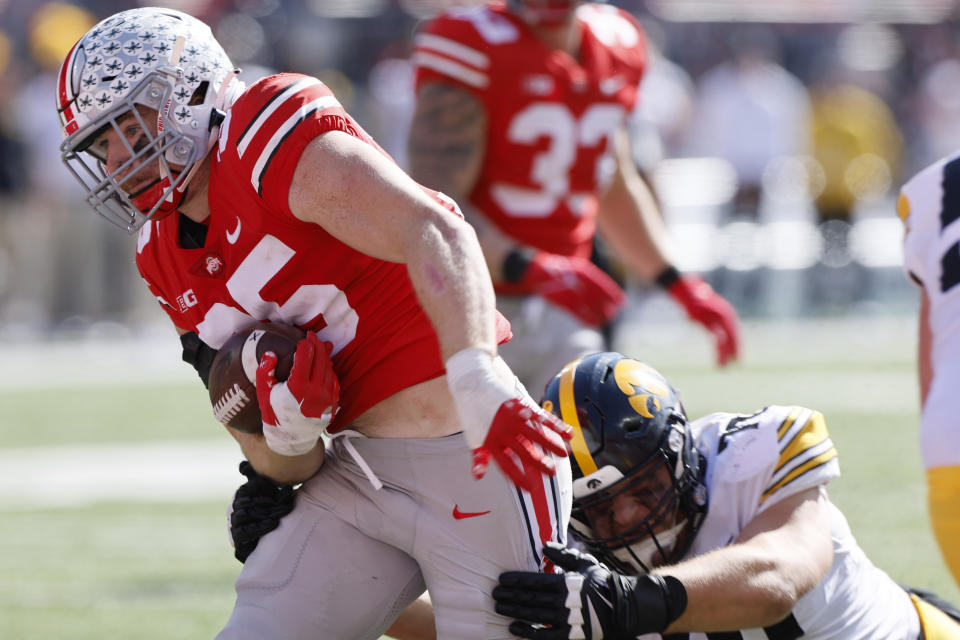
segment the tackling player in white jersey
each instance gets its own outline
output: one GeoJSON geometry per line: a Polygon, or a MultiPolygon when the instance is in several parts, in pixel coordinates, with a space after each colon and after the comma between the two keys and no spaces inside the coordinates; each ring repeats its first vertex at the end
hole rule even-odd
{"type": "Polygon", "coordinates": [[[616,353],[600,353],[573,362],[549,383],[543,405],[573,426],[574,508],[570,527],[579,540],[617,574],[587,555],[553,546],[546,553],[554,564],[568,571],[563,575],[521,572],[504,573],[494,593],[499,613],[521,619],[510,626],[513,634],[534,639],[659,637],[696,640],[739,639],[933,640],[960,638],[956,609],[929,594],[903,588],[870,562],[854,539],[843,515],[829,500],[824,486],[839,474],[837,454],[820,413],[803,407],[771,406],[749,415],[716,413],[689,423],[675,391],[655,369],[616,353]]]}
{"type": "Polygon", "coordinates": [[[960,585],[960,431],[957,417],[960,413],[960,397],[955,388],[960,375],[960,229],[960,154],[939,161],[922,171],[903,186],[898,203],[898,212],[906,226],[904,242],[904,266],[908,275],[921,289],[918,363],[922,408],[920,431],[921,449],[927,475],[929,511],[934,532],[946,562],[956,582],[960,585]]]}

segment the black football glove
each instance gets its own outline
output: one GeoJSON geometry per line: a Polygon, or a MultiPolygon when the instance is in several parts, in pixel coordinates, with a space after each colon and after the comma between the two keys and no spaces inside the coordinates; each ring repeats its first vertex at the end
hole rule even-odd
{"type": "Polygon", "coordinates": [[[201,379],[206,389],[209,388],[209,382],[210,368],[219,350],[214,349],[202,341],[196,332],[188,332],[181,335],[180,339],[182,346],[182,360],[194,367],[201,379]]]}
{"type": "Polygon", "coordinates": [[[230,534],[235,549],[234,556],[243,563],[256,547],[261,537],[278,527],[281,519],[293,509],[295,497],[294,489],[289,486],[279,486],[269,479],[258,474],[246,459],[239,464],[239,472],[247,477],[247,481],[239,487],[235,493],[229,516],[230,534]]]}
{"type": "Polygon", "coordinates": [[[517,619],[508,627],[515,636],[537,640],[563,640],[577,638],[589,640],[634,640],[638,635],[661,631],[682,614],[686,607],[686,592],[681,582],[673,577],[648,574],[637,577],[626,576],[610,571],[592,556],[548,542],[544,548],[544,556],[565,573],[559,574],[524,572],[508,572],[501,574],[498,585],[493,592],[497,613],[517,619]]]}

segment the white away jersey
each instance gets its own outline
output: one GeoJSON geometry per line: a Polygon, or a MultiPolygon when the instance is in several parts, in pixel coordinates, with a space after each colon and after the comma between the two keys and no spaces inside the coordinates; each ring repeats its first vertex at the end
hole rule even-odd
{"type": "MultiPolygon", "coordinates": [[[[790,495],[815,487],[824,488],[829,481],[839,476],[837,453],[828,434],[822,414],[802,407],[771,406],[749,416],[718,412],[691,423],[699,448],[706,458],[709,511],[686,558],[729,545],[756,515],[790,495]]],[[[801,598],[790,616],[772,627],[721,633],[689,633],[689,640],[828,640],[917,640],[920,622],[906,592],[869,561],[854,539],[841,512],[831,505],[831,524],[835,559],[824,580],[801,598]]],[[[670,640],[682,638],[687,634],[670,635],[670,640]]]]}
{"type": "Polygon", "coordinates": [[[904,267],[911,279],[924,288],[929,300],[929,321],[933,338],[931,361],[935,372],[949,361],[960,362],[960,264],[960,153],[940,160],[919,173],[902,187],[898,203],[898,212],[906,227],[904,242],[904,267]]]}

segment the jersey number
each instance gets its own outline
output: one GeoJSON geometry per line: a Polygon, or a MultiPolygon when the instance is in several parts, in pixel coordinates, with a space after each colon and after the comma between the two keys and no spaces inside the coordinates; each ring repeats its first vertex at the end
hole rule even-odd
{"type": "Polygon", "coordinates": [[[268,320],[279,323],[302,326],[322,316],[323,327],[316,332],[320,338],[333,343],[333,354],[337,353],[355,338],[359,317],[350,305],[343,291],[331,284],[306,284],[299,287],[283,304],[263,299],[260,291],[295,256],[295,251],[273,236],[266,234],[244,259],[226,283],[227,290],[244,311],[219,303],[213,305],[206,313],[202,322],[197,325],[199,335],[207,344],[220,345],[234,332],[257,321],[268,320]]]}
{"type": "Polygon", "coordinates": [[[720,436],[718,447],[718,452],[722,452],[727,447],[729,438],[737,433],[747,429],[757,429],[759,426],[759,417],[766,409],[762,409],[752,414],[746,415],[738,415],[732,418],[725,426],[720,436]]]}
{"type": "MultiPolygon", "coordinates": [[[[549,139],[549,147],[534,158],[531,171],[531,181],[540,186],[540,191],[520,193],[511,189],[500,189],[498,198],[502,207],[514,217],[546,217],[555,211],[561,200],[569,195],[570,187],[570,172],[576,162],[579,149],[596,147],[606,143],[608,149],[614,134],[626,115],[622,105],[609,103],[591,105],[578,119],[564,103],[534,103],[514,116],[507,131],[507,138],[514,143],[531,147],[543,138],[549,139]]],[[[595,179],[598,184],[604,184],[612,174],[613,165],[611,155],[607,152],[598,158],[595,169],[595,179]]]]}
{"type": "MultiPolygon", "coordinates": [[[[944,167],[943,174],[943,193],[940,218],[941,232],[960,217],[960,159],[949,161],[944,167]]],[[[942,292],[946,292],[960,283],[960,240],[949,247],[941,259],[941,272],[940,283],[942,292]]]]}

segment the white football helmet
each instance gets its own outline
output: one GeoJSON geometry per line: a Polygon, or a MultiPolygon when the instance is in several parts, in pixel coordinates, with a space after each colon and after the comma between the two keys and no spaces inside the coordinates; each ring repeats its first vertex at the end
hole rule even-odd
{"type": "Polygon", "coordinates": [[[233,65],[207,25],[183,12],[162,8],[139,8],[117,13],[99,23],[76,43],[63,63],[58,80],[57,107],[65,140],[61,146],[62,160],[87,190],[87,201],[101,216],[132,233],[150,219],[157,219],[175,211],[196,168],[215,143],[225,104],[230,104],[243,89],[233,65]],[[108,174],[104,161],[90,144],[112,126],[131,157],[108,174]],[[120,182],[130,181],[140,167],[150,167],[154,175],[159,164],[159,177],[130,195],[120,188],[120,182]],[[118,126],[118,120],[132,114],[145,135],[131,143],[118,126]]]}

